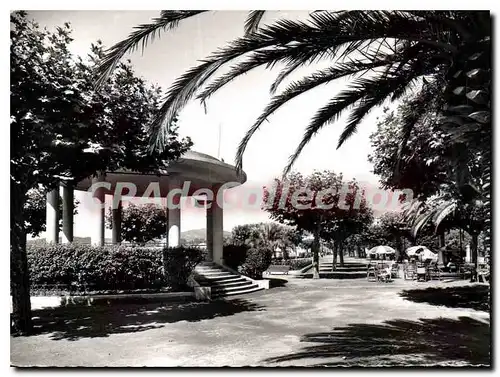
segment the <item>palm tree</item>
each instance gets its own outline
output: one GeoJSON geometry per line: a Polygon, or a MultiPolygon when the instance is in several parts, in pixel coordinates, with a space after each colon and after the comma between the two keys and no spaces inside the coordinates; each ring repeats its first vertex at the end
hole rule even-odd
{"type": "MultiPolygon", "coordinates": [[[[270,116],[292,99],[317,87],[346,77],[351,78],[347,88],[336,95],[313,115],[300,142],[284,170],[287,174],[305,146],[325,126],[335,121],[346,111],[351,111],[338,142],[338,148],[356,132],[360,123],[368,113],[388,100],[396,101],[409,92],[414,93],[404,118],[399,150],[403,150],[415,124],[430,112],[442,114],[441,123],[455,144],[482,151],[484,160],[491,161],[490,85],[491,81],[491,19],[488,11],[320,11],[311,13],[308,21],[279,20],[271,25],[258,27],[263,11],[252,11],[246,23],[246,34],[218,50],[178,78],[168,90],[164,102],[151,126],[152,148],[164,149],[169,130],[168,126],[179,111],[193,98],[203,102],[234,79],[260,66],[271,67],[278,63],[284,63],[285,67],[279,74],[270,89],[272,96],[269,103],[244,136],[237,150],[236,167],[241,170],[244,152],[252,136],[270,116]],[[292,82],[279,93],[275,93],[283,80],[299,68],[323,58],[331,59],[331,66],[292,82]],[[247,58],[231,67],[227,73],[217,75],[217,70],[243,56],[247,58]]],[[[160,30],[173,28],[183,19],[197,15],[202,11],[164,11],[151,24],[141,25],[127,39],[110,48],[100,67],[98,84],[102,84],[109,73],[125,53],[136,48],[141,44],[143,48],[160,30]]],[[[483,194],[488,214],[490,218],[490,170],[487,166],[483,172],[483,194]]],[[[489,244],[489,224],[486,229],[489,244]]]]}
{"type": "Polygon", "coordinates": [[[412,225],[412,236],[416,237],[419,231],[425,227],[432,224],[435,228],[435,233],[440,234],[447,230],[454,228],[458,228],[466,231],[471,237],[472,241],[471,250],[472,262],[475,266],[475,270],[471,279],[475,281],[478,264],[478,238],[480,233],[486,229],[486,213],[483,198],[479,191],[464,188],[461,193],[443,194],[430,199],[426,203],[416,200],[405,209],[404,216],[412,225]]]}

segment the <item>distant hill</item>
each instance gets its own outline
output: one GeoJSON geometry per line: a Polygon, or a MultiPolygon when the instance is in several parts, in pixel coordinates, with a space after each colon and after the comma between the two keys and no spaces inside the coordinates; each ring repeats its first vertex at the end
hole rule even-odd
{"type": "MultiPolygon", "coordinates": [[[[205,242],[206,240],[206,229],[202,228],[203,229],[194,229],[186,231],[181,232],[181,239],[185,240],[187,243],[198,242],[205,242]]],[[[228,237],[231,236],[231,232],[227,231],[224,231],[223,234],[224,237],[228,237]]]]}
{"type": "MultiPolygon", "coordinates": [[[[195,229],[181,232],[181,239],[185,241],[185,243],[191,244],[194,243],[201,243],[206,242],[206,229],[202,228],[203,229],[195,229]]],[[[74,237],[74,243],[87,244],[91,243],[91,237],[74,237]]],[[[38,238],[27,241],[28,245],[32,244],[33,245],[38,244],[45,243],[45,238],[38,238]]],[[[231,236],[231,232],[227,231],[223,231],[223,237],[227,237],[231,236]]],[[[106,238],[104,243],[111,244],[111,239],[106,238]]],[[[60,236],[60,242],[62,242],[62,238],[60,236]]],[[[159,239],[158,242],[162,242],[159,239]]]]}

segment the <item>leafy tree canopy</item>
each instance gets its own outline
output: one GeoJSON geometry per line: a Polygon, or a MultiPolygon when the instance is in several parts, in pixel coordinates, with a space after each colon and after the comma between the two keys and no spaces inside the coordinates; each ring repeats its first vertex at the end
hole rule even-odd
{"type": "MultiPolygon", "coordinates": [[[[122,209],[121,230],[121,238],[126,241],[144,245],[150,241],[161,238],[165,235],[167,227],[167,217],[165,209],[153,204],[135,205],[131,203],[128,206],[122,209]]],[[[112,229],[112,209],[109,208],[106,219],[106,224],[108,229],[112,229]]]]}

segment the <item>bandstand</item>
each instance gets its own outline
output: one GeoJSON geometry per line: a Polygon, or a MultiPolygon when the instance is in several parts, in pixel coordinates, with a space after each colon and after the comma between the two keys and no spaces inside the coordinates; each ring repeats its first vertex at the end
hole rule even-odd
{"type": "MultiPolygon", "coordinates": [[[[246,180],[246,175],[243,171],[238,173],[235,167],[208,155],[192,151],[188,151],[180,158],[170,164],[167,168],[156,173],[146,174],[123,170],[104,172],[95,177],[85,179],[72,186],[62,184],[62,243],[68,243],[73,241],[74,190],[86,191],[89,202],[96,203],[92,218],[88,225],[91,230],[91,242],[95,245],[105,245],[105,195],[112,195],[112,244],[120,244],[122,200],[128,197],[146,197],[163,198],[167,205],[168,217],[166,235],[168,247],[180,246],[181,219],[180,196],[194,196],[206,209],[206,232],[208,257],[215,263],[222,263],[223,231],[223,200],[216,200],[223,196],[224,190],[243,184],[246,180]]],[[[47,242],[59,243],[59,190],[55,189],[47,194],[46,218],[47,242]]]]}

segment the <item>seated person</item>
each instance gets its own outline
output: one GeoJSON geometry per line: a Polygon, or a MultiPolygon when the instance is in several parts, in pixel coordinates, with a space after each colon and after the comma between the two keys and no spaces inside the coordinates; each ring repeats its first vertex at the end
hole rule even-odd
{"type": "Polygon", "coordinates": [[[391,264],[389,264],[379,272],[379,279],[386,282],[390,280],[391,280],[391,264]]]}

